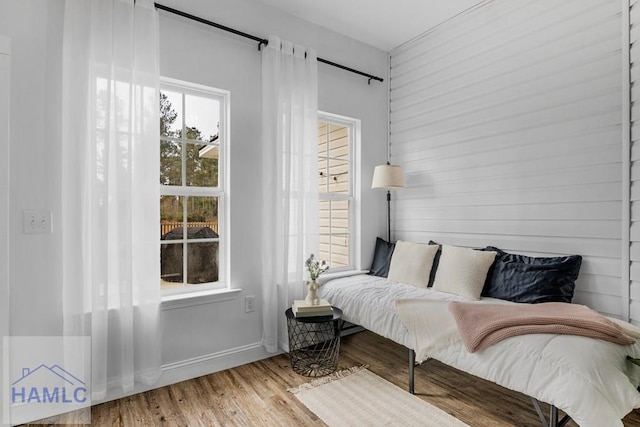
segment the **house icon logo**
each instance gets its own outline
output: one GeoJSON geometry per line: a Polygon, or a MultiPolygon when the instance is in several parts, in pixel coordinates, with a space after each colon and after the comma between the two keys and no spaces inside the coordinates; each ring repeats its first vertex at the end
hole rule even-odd
{"type": "Polygon", "coordinates": [[[11,402],[14,404],[31,404],[40,403],[45,404],[49,403],[58,404],[64,403],[75,404],[81,404],[87,402],[87,389],[84,381],[58,365],[49,366],[42,364],[33,369],[27,368],[22,368],[22,377],[12,383],[11,394],[11,402]]]}

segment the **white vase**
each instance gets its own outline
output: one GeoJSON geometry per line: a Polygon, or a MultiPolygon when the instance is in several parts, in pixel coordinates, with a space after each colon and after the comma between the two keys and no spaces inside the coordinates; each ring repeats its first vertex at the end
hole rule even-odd
{"type": "Polygon", "coordinates": [[[306,282],[306,284],[308,288],[308,292],[305,300],[308,304],[313,305],[318,305],[319,303],[319,299],[317,293],[317,291],[319,287],[318,283],[314,280],[309,280],[311,281],[306,282]]]}

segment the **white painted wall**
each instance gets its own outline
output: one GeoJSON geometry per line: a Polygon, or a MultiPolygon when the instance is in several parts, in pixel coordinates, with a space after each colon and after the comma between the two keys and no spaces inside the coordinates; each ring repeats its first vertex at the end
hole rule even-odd
{"type": "Polygon", "coordinates": [[[10,253],[9,283],[10,289],[11,335],[61,335],[61,294],[59,244],[60,195],[59,178],[61,49],[62,31],[62,2],[31,0],[0,0],[0,29],[12,39],[10,118],[10,163],[9,215],[10,253]],[[22,212],[26,209],[52,209],[54,234],[40,235],[22,235],[22,212]]]}
{"type": "MultiPolygon", "coordinates": [[[[231,90],[231,286],[243,290],[237,298],[215,303],[164,310],[162,314],[163,344],[162,359],[167,368],[161,382],[167,384],[264,357],[259,344],[261,337],[261,313],[244,313],[244,295],[256,295],[256,306],[260,308],[260,217],[262,213],[255,202],[260,196],[256,178],[261,164],[255,153],[260,140],[260,56],[255,43],[203,25],[161,13],[161,72],[164,76],[231,90]]],[[[63,0],[0,0],[0,29],[13,39],[11,70],[11,170],[9,195],[11,318],[11,335],[58,335],[62,331],[60,252],[60,100],[63,0]],[[30,208],[51,209],[53,213],[53,235],[26,235],[21,232],[22,210],[30,208]]],[[[385,83],[374,82],[369,86],[366,79],[319,63],[319,106],[321,110],[357,118],[362,120],[362,211],[366,213],[363,219],[361,267],[368,268],[372,256],[375,236],[385,234],[386,215],[383,195],[369,189],[374,165],[386,161],[388,54],[249,0],[187,1],[171,0],[165,4],[260,36],[272,33],[316,49],[319,56],[384,77],[385,83]]]]}
{"type": "Polygon", "coordinates": [[[573,254],[583,255],[583,264],[574,299],[607,314],[624,317],[626,311],[623,285],[624,251],[623,245],[622,112],[622,43],[621,1],[593,0],[559,2],[552,0],[494,0],[480,5],[391,52],[391,161],[404,167],[407,188],[396,193],[394,230],[396,238],[423,242],[431,239],[444,243],[477,246],[495,245],[505,250],[539,256],[573,254]]]}
{"type": "MultiPolygon", "coordinates": [[[[231,286],[244,289],[236,300],[164,312],[163,362],[176,362],[200,355],[211,354],[261,341],[261,312],[244,314],[244,295],[255,295],[260,308],[260,267],[259,238],[262,212],[256,204],[260,187],[257,177],[261,167],[261,159],[256,154],[261,138],[261,89],[260,56],[256,43],[161,11],[161,74],[166,77],[190,81],[231,91],[231,189],[231,286]]],[[[227,0],[210,3],[172,0],[162,4],[262,37],[273,34],[316,49],[318,56],[381,76],[385,79],[384,83],[373,82],[369,87],[368,79],[319,63],[319,110],[362,119],[363,212],[369,212],[363,220],[362,260],[358,260],[361,267],[369,268],[375,237],[384,227],[383,197],[369,189],[374,165],[386,161],[387,54],[260,4],[248,1],[227,0]]]]}
{"type": "MultiPolygon", "coordinates": [[[[9,193],[9,110],[10,86],[10,39],[0,34],[0,340],[9,335],[9,323],[10,319],[9,308],[9,193]]],[[[4,381],[4,369],[0,369],[0,394],[5,396],[10,387],[4,381]]],[[[0,341],[0,368],[3,368],[4,343],[0,341]]],[[[4,404],[0,403],[0,424],[3,424],[4,416],[4,404]]]]}

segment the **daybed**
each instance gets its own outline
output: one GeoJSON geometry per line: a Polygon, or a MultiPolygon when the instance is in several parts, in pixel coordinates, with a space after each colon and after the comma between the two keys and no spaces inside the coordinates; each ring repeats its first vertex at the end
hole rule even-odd
{"type": "MultiPolygon", "coordinates": [[[[438,269],[448,270],[453,259],[460,263],[459,257],[451,257],[450,247],[446,258],[434,263],[435,255],[426,257],[427,266],[418,267],[417,259],[405,250],[423,250],[425,245],[407,247],[406,241],[401,250],[386,258],[390,263],[389,278],[364,274],[332,280],[321,286],[320,295],[342,309],[344,319],[409,348],[409,391],[413,393],[413,372],[415,364],[433,358],[453,367],[530,396],[544,425],[561,426],[570,418],[582,426],[623,426],[621,419],[634,408],[640,407],[640,394],[636,389],[640,381],[640,368],[626,360],[627,356],[640,358],[640,342],[625,346],[596,339],[570,335],[538,334],[511,337],[480,351],[471,353],[465,348],[448,307],[450,302],[475,300],[458,289],[458,293],[442,292],[442,280],[437,281],[438,269]],[[420,286],[395,279],[400,275],[407,281],[412,281],[416,277],[406,277],[409,269],[423,268],[420,286]],[[536,400],[549,403],[552,407],[548,424],[536,400]],[[563,420],[558,420],[557,408],[567,414],[563,420]],[[412,259],[399,265],[399,256],[412,259]]],[[[497,255],[486,272],[481,289],[486,289],[495,274],[501,275],[518,264],[504,252],[492,247],[497,255]]],[[[544,275],[549,268],[533,268],[535,275],[553,286],[573,295],[573,285],[544,275]]],[[[566,301],[566,296],[554,294],[547,289],[530,302],[566,301]]],[[[516,302],[483,296],[478,291],[477,304],[523,304],[516,302]]],[[[640,329],[616,320],[628,334],[640,339],[640,329]]],[[[573,283],[577,276],[575,257],[568,281],[573,283]]],[[[463,280],[459,275],[442,273],[440,279],[463,280]]],[[[517,282],[521,282],[522,277],[512,271],[506,275],[517,282]]],[[[531,267],[539,259],[519,258],[531,267]]],[[[526,299],[530,297],[521,295],[510,299],[526,299]]],[[[380,270],[375,261],[371,271],[380,270]]],[[[562,266],[554,265],[552,270],[562,270],[562,266]]],[[[496,277],[499,287],[506,285],[496,277]]],[[[377,249],[376,259],[383,259],[377,249]]],[[[578,256],[577,269],[581,261],[578,256]]],[[[493,292],[500,294],[504,289],[493,292]]]]}

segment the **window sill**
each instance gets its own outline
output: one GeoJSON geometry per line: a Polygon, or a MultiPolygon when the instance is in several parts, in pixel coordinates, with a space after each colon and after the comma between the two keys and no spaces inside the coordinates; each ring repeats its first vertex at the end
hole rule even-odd
{"type": "Polygon", "coordinates": [[[168,310],[182,308],[225,301],[236,299],[242,290],[240,289],[228,289],[220,289],[208,290],[184,293],[164,296],[162,297],[161,310],[168,310]]]}

